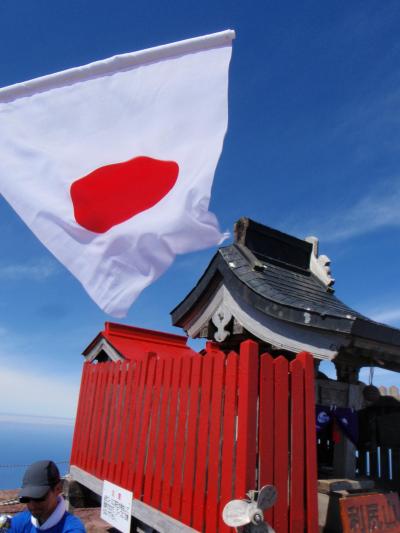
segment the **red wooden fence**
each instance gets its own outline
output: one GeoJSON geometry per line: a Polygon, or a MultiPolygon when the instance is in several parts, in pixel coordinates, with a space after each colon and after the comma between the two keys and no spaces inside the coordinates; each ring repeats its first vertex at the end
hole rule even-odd
{"type": "Polygon", "coordinates": [[[233,352],[226,355],[210,344],[205,355],[194,353],[185,357],[175,358],[149,353],[148,358],[118,363],[110,362],[84,365],[71,460],[72,464],[101,479],[106,479],[133,492],[134,497],[199,531],[210,533],[233,531],[222,522],[221,516],[224,505],[233,498],[244,498],[247,491],[268,484],[274,484],[279,492],[275,507],[266,513],[266,520],[280,533],[313,533],[317,531],[317,478],[313,363],[311,354],[301,353],[290,363],[282,356],[274,359],[268,354],[258,355],[258,344],[246,340],[241,346],[239,355],[233,352]]]}

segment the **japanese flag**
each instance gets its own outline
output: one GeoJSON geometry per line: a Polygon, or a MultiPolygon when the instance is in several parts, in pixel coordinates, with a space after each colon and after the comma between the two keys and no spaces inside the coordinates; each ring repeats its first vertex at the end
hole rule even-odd
{"type": "Polygon", "coordinates": [[[223,240],[216,218],[208,209],[214,172],[220,155],[227,126],[227,87],[233,30],[119,56],[8,87],[0,89],[0,192],[40,240],[80,281],[93,300],[106,312],[117,317],[124,316],[141,291],[161,275],[173,261],[175,255],[216,245],[223,240]]]}

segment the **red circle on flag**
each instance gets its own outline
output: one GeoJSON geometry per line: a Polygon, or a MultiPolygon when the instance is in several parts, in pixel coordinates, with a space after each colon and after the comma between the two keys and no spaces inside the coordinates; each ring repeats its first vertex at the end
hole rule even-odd
{"type": "Polygon", "coordinates": [[[144,156],[139,156],[124,162],[108,165],[99,168],[72,183],[70,191],[76,222],[87,230],[97,233],[104,233],[113,227],[152,207],[165,197],[175,184],[179,173],[179,165],[173,161],[164,161],[144,156]]]}

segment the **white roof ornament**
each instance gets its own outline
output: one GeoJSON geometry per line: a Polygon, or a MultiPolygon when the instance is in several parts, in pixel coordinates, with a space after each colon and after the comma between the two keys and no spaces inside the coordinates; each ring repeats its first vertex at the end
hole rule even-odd
{"type": "Polygon", "coordinates": [[[212,320],[213,324],[216,326],[217,330],[214,335],[215,340],[218,342],[222,342],[230,335],[229,331],[224,328],[229,323],[233,316],[229,309],[222,302],[214,314],[213,313],[212,320]]]}
{"type": "Polygon", "coordinates": [[[312,244],[312,252],[310,258],[310,269],[313,274],[323,283],[328,287],[332,287],[335,282],[335,279],[331,277],[330,263],[331,263],[330,259],[325,255],[318,255],[319,241],[318,237],[312,236],[305,237],[305,241],[312,244]]]}

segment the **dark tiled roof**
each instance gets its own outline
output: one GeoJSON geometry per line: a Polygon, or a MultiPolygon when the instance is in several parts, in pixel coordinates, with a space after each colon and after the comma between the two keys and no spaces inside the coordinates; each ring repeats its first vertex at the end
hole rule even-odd
{"type": "Polygon", "coordinates": [[[400,347],[400,330],[371,320],[349,307],[335,296],[333,290],[322,282],[309,268],[312,246],[309,242],[304,241],[246,219],[240,219],[235,228],[235,243],[219,250],[194,288],[186,297],[171,313],[173,325],[184,327],[188,318],[197,314],[200,307],[204,307],[218,287],[223,284],[234,294],[239,295],[245,302],[266,315],[304,327],[351,335],[381,343],[385,343],[400,347]]]}
{"type": "Polygon", "coordinates": [[[343,303],[314,275],[308,271],[301,273],[264,261],[265,269],[258,271],[253,269],[251,265],[235,245],[219,249],[219,253],[231,270],[240,281],[244,283],[252,290],[261,296],[272,301],[306,311],[310,311],[325,315],[337,316],[343,318],[355,317],[366,318],[343,303]]]}
{"type": "Polygon", "coordinates": [[[242,252],[242,248],[234,244],[218,251],[196,286],[188,295],[171,313],[173,325],[183,327],[188,313],[192,314],[199,300],[211,298],[215,285],[211,288],[211,281],[217,278],[234,294],[240,294],[251,306],[269,316],[304,326],[305,322],[305,313],[308,313],[307,325],[321,329],[345,333],[350,333],[355,317],[363,317],[338,300],[312,273],[305,271],[301,273],[265,261],[257,263],[257,270],[242,252]]]}

